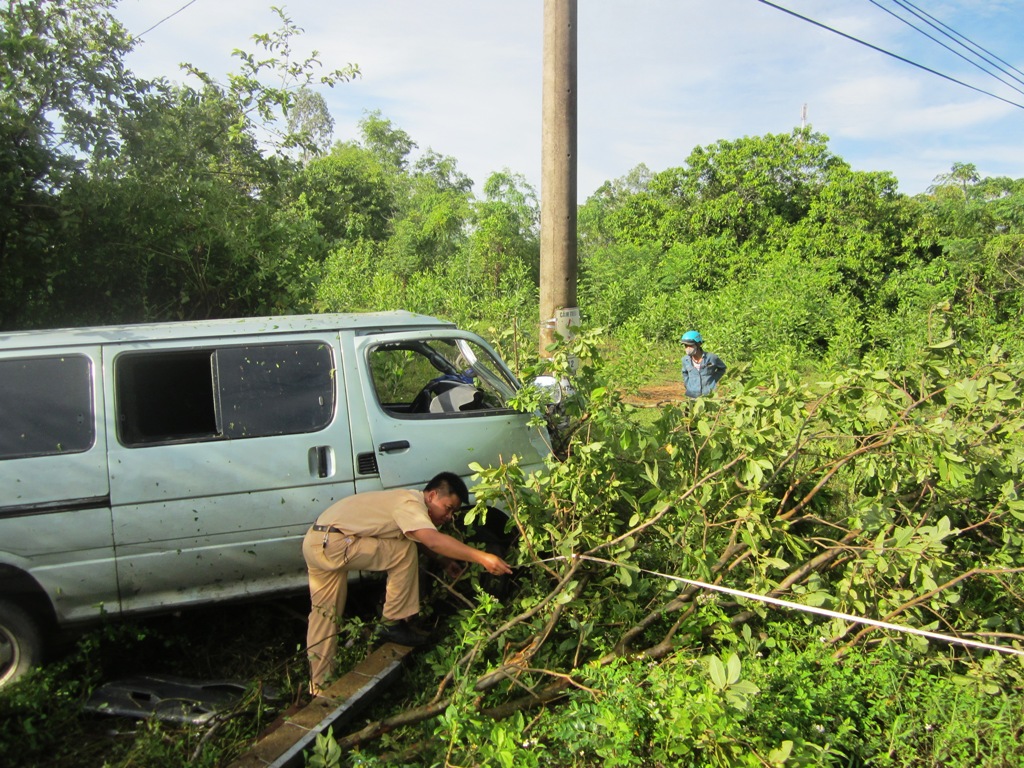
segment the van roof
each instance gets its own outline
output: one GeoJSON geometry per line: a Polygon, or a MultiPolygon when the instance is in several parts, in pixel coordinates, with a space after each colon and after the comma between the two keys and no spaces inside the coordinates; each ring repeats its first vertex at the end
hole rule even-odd
{"type": "Polygon", "coordinates": [[[350,330],[359,333],[393,330],[455,328],[455,324],[429,316],[403,311],[389,311],[369,313],[330,313],[310,315],[291,315],[245,318],[116,325],[12,332],[0,335],[0,349],[31,348],[155,340],[194,339],[331,330],[350,330]]]}

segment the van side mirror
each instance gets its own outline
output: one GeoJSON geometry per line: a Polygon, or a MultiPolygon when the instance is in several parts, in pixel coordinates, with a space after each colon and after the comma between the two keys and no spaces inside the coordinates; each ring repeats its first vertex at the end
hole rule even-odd
{"type": "Polygon", "coordinates": [[[569,395],[573,394],[573,390],[567,379],[563,378],[560,380],[550,375],[544,375],[533,378],[532,385],[549,394],[551,406],[556,406],[560,405],[563,399],[569,395]]]}

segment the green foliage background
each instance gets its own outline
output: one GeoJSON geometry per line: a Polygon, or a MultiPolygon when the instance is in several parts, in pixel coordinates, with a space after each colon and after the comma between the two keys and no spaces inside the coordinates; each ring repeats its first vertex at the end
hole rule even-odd
{"type": "MultiPolygon", "coordinates": [[[[546,475],[526,478],[515,464],[479,468],[477,495],[508,508],[519,534],[515,590],[502,604],[469,586],[472,608],[445,620],[446,642],[420,657],[408,685],[373,712],[364,734],[333,734],[311,760],[369,765],[1006,765],[1023,763],[1024,669],[1021,658],[877,630],[719,595],[672,579],[682,577],[1021,650],[1024,645],[1024,538],[1021,314],[1024,308],[1024,179],[982,178],[969,163],[955,163],[924,196],[903,196],[890,172],[857,172],[829,149],[827,137],[810,128],[695,147],[679,166],[654,172],[642,165],[601,187],[579,209],[581,333],[555,357],[576,390],[551,424],[554,454],[546,475]],[[678,379],[680,332],[697,327],[730,368],[715,397],[640,409],[625,402],[642,387],[678,379]],[[570,371],[567,353],[584,363],[570,371]]],[[[257,36],[225,83],[189,67],[186,82],[139,81],[122,64],[133,42],[112,16],[110,0],[14,1],[0,11],[0,328],[15,329],[282,313],[405,309],[443,317],[488,336],[527,381],[537,370],[538,195],[520,174],[503,168],[486,179],[479,199],[455,159],[426,150],[379,112],[364,115],[359,141],[333,143],[320,89],[360,76],[355,64],[324,74],[317,55],[296,56],[300,30],[279,10],[280,30],[257,36]]],[[[86,665],[46,669],[0,697],[0,759],[38,765],[48,755],[65,765],[75,751],[58,738],[103,670],[88,642],[80,651],[86,665]]],[[[243,749],[256,727],[222,728],[215,737],[145,728],[107,764],[218,764],[243,749]]],[[[259,671],[299,691],[305,667],[296,653],[285,670],[259,671]]],[[[533,412],[542,395],[528,387],[520,406],[533,412]]],[[[366,650],[355,634],[349,655],[366,650]]]]}

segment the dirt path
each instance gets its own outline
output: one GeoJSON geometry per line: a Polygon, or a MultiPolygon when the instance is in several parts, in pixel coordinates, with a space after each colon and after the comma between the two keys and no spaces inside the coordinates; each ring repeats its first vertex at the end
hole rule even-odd
{"type": "Polygon", "coordinates": [[[655,406],[670,402],[679,402],[685,399],[685,389],[683,383],[681,382],[647,386],[642,388],[638,393],[624,397],[625,402],[641,406],[655,406]]]}

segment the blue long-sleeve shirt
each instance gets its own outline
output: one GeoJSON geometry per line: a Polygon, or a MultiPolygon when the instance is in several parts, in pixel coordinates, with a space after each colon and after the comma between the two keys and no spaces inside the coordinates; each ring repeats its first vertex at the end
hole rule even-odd
{"type": "Polygon", "coordinates": [[[708,394],[714,390],[726,369],[724,362],[717,355],[704,351],[699,368],[694,365],[691,356],[683,355],[681,370],[687,396],[693,398],[708,394]]]}

